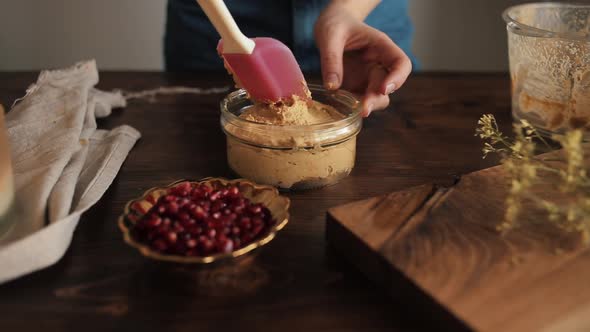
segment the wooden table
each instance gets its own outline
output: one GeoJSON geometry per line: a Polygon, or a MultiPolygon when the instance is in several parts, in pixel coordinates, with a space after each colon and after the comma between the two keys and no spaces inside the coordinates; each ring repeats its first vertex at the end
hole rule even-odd
{"type": "MultiPolygon", "coordinates": [[[[125,203],[148,188],[167,184],[177,179],[213,176],[232,176],[226,162],[224,136],[219,127],[219,102],[223,95],[194,96],[190,95],[161,97],[154,103],[136,101],[98,124],[105,128],[129,123],[144,135],[128,157],[114,183],[99,203],[82,217],[70,248],[62,259],[52,267],[0,286],[0,331],[102,330],[251,331],[411,331],[428,325],[428,316],[399,299],[389,297],[326,247],[324,236],[326,210],[333,206],[429,182],[449,183],[455,176],[493,165],[495,160],[481,158],[481,142],[473,134],[479,115],[493,112],[506,130],[510,122],[509,78],[504,74],[433,74],[425,73],[412,76],[406,86],[393,96],[392,105],[388,110],[376,113],[366,120],[358,141],[357,164],[351,176],[336,185],[319,190],[288,194],[292,201],[292,218],[286,228],[249,264],[212,269],[159,264],[145,259],[124,244],[115,222],[125,203]]],[[[159,73],[106,72],[101,74],[100,89],[146,90],[161,85],[183,85],[204,87],[229,85],[227,78],[208,75],[175,76],[159,73]]],[[[0,73],[0,104],[9,105],[36,79],[36,73],[0,73]]]]}

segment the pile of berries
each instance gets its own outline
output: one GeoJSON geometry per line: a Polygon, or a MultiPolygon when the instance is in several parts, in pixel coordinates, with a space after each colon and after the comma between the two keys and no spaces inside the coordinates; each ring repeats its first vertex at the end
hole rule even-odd
{"type": "Polygon", "coordinates": [[[132,230],[132,236],[139,242],[144,243],[154,250],[164,254],[188,256],[208,256],[221,253],[228,253],[248,245],[266,235],[276,222],[273,218],[269,209],[262,204],[254,203],[244,197],[237,186],[230,186],[214,189],[204,184],[192,184],[188,182],[182,182],[169,190],[167,194],[160,196],[151,208],[136,223],[132,230]]]}

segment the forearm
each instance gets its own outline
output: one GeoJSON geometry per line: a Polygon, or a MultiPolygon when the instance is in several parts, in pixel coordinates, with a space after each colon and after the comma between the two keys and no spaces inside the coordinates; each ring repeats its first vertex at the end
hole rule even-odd
{"type": "Polygon", "coordinates": [[[371,12],[382,0],[366,0],[362,1],[356,0],[332,0],[328,6],[338,6],[345,9],[352,15],[359,20],[364,21],[365,19],[371,12]]]}

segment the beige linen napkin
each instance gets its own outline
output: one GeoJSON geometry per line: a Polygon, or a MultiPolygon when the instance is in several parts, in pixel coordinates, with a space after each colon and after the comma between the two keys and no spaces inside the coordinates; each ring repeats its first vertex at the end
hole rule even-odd
{"type": "Polygon", "coordinates": [[[58,261],[67,250],[81,214],[97,202],[112,182],[129,152],[140,136],[139,132],[128,126],[121,126],[112,130],[97,130],[96,118],[109,116],[112,108],[125,106],[126,102],[121,93],[102,92],[94,88],[98,81],[98,72],[94,61],[87,61],[63,70],[41,72],[37,82],[27,90],[26,96],[21,99],[6,116],[15,177],[16,209],[13,228],[0,239],[0,284],[51,265],[58,261]]]}

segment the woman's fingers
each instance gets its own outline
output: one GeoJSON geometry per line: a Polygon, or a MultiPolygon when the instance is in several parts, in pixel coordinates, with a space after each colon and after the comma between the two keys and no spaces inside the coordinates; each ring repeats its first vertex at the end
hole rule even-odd
{"type": "Polygon", "coordinates": [[[378,89],[381,94],[388,95],[401,87],[405,82],[412,70],[412,64],[410,60],[403,50],[396,45],[386,34],[375,30],[372,42],[364,57],[366,61],[377,63],[384,67],[389,72],[379,86],[378,89]]]}
{"type": "Polygon", "coordinates": [[[320,53],[322,74],[324,84],[327,89],[337,89],[342,86],[355,92],[364,91],[362,98],[363,116],[368,116],[372,111],[383,109],[389,105],[389,94],[397,90],[404,84],[412,69],[411,62],[403,50],[396,45],[386,34],[365,24],[352,24],[344,19],[338,20],[325,15],[317,20],[323,24],[316,24],[314,32],[320,53]],[[343,54],[346,49],[347,55],[343,60],[343,54]],[[346,77],[344,77],[344,68],[346,68],[346,77]]]}
{"type": "Polygon", "coordinates": [[[378,95],[365,95],[363,105],[362,117],[367,117],[374,111],[382,110],[386,108],[389,104],[389,96],[380,94],[378,95]]]}
{"type": "Polygon", "coordinates": [[[389,96],[381,93],[380,87],[385,79],[388,75],[387,71],[382,67],[377,65],[373,65],[369,70],[368,77],[368,86],[364,96],[362,100],[363,108],[362,116],[367,117],[372,112],[376,110],[380,110],[386,108],[389,104],[389,96]]]}
{"type": "Polygon", "coordinates": [[[332,91],[341,87],[343,75],[343,54],[346,41],[345,30],[344,26],[338,24],[335,24],[317,28],[315,32],[317,44],[320,52],[320,57],[322,74],[324,85],[328,89],[332,91]]]}
{"type": "Polygon", "coordinates": [[[411,62],[408,57],[404,53],[403,57],[398,57],[394,63],[386,68],[388,72],[386,76],[379,87],[380,91],[383,95],[388,95],[392,93],[398,89],[403,85],[410,74],[412,70],[412,66],[411,62]]]}

